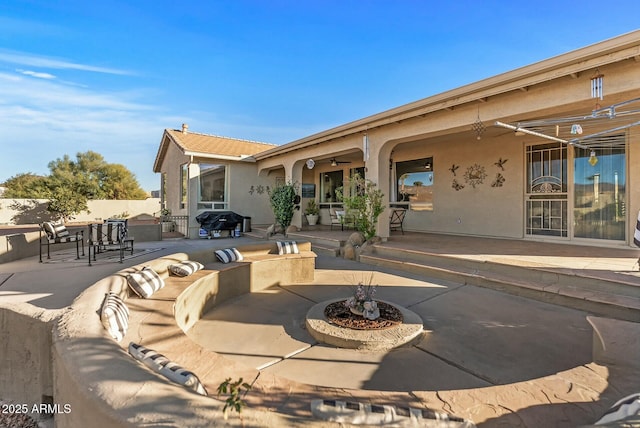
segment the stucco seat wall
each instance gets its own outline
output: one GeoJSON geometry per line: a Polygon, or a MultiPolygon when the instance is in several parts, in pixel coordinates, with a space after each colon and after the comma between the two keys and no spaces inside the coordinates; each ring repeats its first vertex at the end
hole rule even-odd
{"type": "MultiPolygon", "coordinates": [[[[249,256],[242,262],[227,264],[215,263],[212,250],[189,254],[177,253],[125,269],[94,284],[76,299],[71,309],[60,318],[53,335],[54,393],[56,402],[71,404],[73,412],[55,415],[58,426],[85,426],[106,427],[161,423],[167,426],[209,426],[212,420],[222,421],[221,403],[208,397],[202,397],[168,381],[131,358],[126,349],[130,341],[135,341],[163,353],[170,359],[196,372],[212,396],[218,384],[228,377],[251,379],[257,378],[258,372],[205,349],[191,341],[184,333],[204,313],[217,304],[255,289],[250,285],[256,274],[274,276],[287,271],[261,257],[274,249],[270,243],[252,249],[259,260],[252,262],[249,256]],[[131,312],[130,328],[125,338],[118,344],[109,337],[100,322],[99,310],[105,295],[110,290],[124,297],[131,312]],[[150,266],[165,279],[166,285],[149,299],[140,299],[131,295],[126,280],[128,273],[150,266]],[[206,269],[184,278],[169,276],[168,265],[188,259],[216,266],[216,270],[206,269]],[[263,270],[252,269],[253,264],[266,266],[263,270]]],[[[325,422],[296,418],[275,412],[264,412],[249,408],[242,412],[245,424],[260,426],[335,426],[325,422]]],[[[253,389],[277,403],[291,388],[312,393],[316,387],[280,381],[272,376],[262,374],[253,389]]],[[[316,258],[309,245],[301,249],[301,255],[269,255],[285,265],[287,260],[314,266],[316,258]]],[[[280,282],[272,279],[259,282],[258,288],[280,282]]],[[[313,280],[313,267],[310,271],[313,280]]]]}

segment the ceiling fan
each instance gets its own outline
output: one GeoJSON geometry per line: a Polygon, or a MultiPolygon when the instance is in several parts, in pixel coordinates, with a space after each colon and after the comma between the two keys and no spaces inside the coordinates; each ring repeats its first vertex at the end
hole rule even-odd
{"type": "Polygon", "coordinates": [[[330,161],[331,166],[334,167],[338,166],[340,164],[348,164],[352,162],[348,161],[339,161],[335,159],[337,158],[331,158],[330,161]]]}

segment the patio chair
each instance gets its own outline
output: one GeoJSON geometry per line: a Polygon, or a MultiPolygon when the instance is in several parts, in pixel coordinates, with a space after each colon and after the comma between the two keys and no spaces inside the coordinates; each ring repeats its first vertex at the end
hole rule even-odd
{"type": "Polygon", "coordinates": [[[330,212],[330,219],[331,217],[330,227],[331,231],[334,225],[339,225],[341,228],[341,230],[344,230],[344,224],[342,220],[342,218],[344,215],[344,211],[336,210],[336,209],[332,207],[329,212],[330,212]]]}
{"type": "Polygon", "coordinates": [[[43,246],[47,246],[47,259],[50,259],[50,245],[75,242],[77,259],[81,258],[80,257],[79,247],[82,246],[82,256],[85,256],[84,245],[84,231],[82,230],[76,232],[72,236],[63,223],[44,222],[40,225],[39,246],[39,261],[42,262],[42,250],[43,246]]]}
{"type": "Polygon", "coordinates": [[[133,254],[133,247],[134,239],[128,237],[127,233],[126,220],[108,220],[101,224],[89,224],[89,238],[88,242],[89,252],[89,266],[91,266],[92,258],[92,249],[93,251],[93,261],[96,261],[96,255],[105,251],[114,250],[119,251],[119,263],[123,262],[125,251],[129,250],[133,254]]]}
{"type": "Polygon", "coordinates": [[[396,230],[399,228],[404,235],[403,224],[406,213],[407,210],[402,208],[397,208],[392,210],[390,218],[390,231],[396,230]]]}

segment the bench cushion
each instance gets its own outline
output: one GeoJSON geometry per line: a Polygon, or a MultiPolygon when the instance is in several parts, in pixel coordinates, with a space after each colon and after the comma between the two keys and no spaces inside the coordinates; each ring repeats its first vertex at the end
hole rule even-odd
{"type": "Polygon", "coordinates": [[[279,255],[290,254],[299,254],[299,250],[296,241],[277,241],[278,253],[279,255]]]}
{"type": "Polygon", "coordinates": [[[230,248],[224,249],[215,250],[216,257],[219,261],[223,263],[227,263],[235,261],[242,261],[243,257],[241,253],[235,248],[230,248]]]}
{"type": "Polygon", "coordinates": [[[62,238],[69,237],[69,232],[63,223],[43,222],[42,227],[50,241],[53,240],[62,238]]]}
{"type": "Polygon", "coordinates": [[[164,280],[152,269],[146,266],[143,270],[129,274],[127,277],[127,282],[132,291],[141,298],[149,298],[158,290],[164,287],[164,280]]]}
{"type": "Polygon", "coordinates": [[[195,261],[185,261],[175,264],[169,265],[168,269],[173,275],[183,277],[188,276],[194,273],[199,270],[203,269],[204,266],[200,263],[195,261]]]}
{"type": "Polygon", "coordinates": [[[110,335],[117,341],[121,341],[127,331],[129,323],[129,310],[125,303],[120,296],[113,292],[109,292],[105,296],[101,312],[101,322],[110,335]]]}
{"type": "Polygon", "coordinates": [[[136,359],[141,362],[154,371],[161,374],[170,380],[186,387],[201,395],[208,395],[206,390],[196,375],[192,372],[187,370],[172,362],[162,354],[135,343],[131,342],[128,349],[130,354],[136,359]]]}

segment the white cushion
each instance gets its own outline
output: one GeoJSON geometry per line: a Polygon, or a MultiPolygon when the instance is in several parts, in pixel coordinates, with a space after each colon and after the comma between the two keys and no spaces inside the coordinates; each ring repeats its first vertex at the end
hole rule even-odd
{"type": "Polygon", "coordinates": [[[219,261],[223,263],[227,263],[235,261],[242,261],[243,257],[241,253],[235,248],[231,248],[227,249],[223,249],[215,250],[215,254],[219,261]]]}
{"type": "Polygon", "coordinates": [[[164,280],[152,269],[146,266],[143,270],[127,275],[127,281],[129,286],[135,294],[142,298],[148,298],[154,294],[155,292],[164,287],[164,280]]]}
{"type": "Polygon", "coordinates": [[[205,267],[201,263],[194,261],[184,261],[177,264],[173,264],[168,267],[169,271],[173,274],[177,276],[183,277],[188,276],[194,273],[199,270],[203,269],[205,267]]]}
{"type": "Polygon", "coordinates": [[[61,224],[54,224],[55,233],[55,237],[57,238],[61,238],[69,236],[69,232],[66,228],[64,224],[60,223],[61,224]]]}
{"type": "Polygon", "coordinates": [[[109,292],[105,296],[101,312],[101,322],[110,335],[117,341],[121,341],[127,331],[129,323],[129,310],[125,303],[120,296],[113,292],[109,292]]]}
{"type": "Polygon", "coordinates": [[[141,345],[131,342],[128,349],[130,354],[136,359],[144,364],[152,370],[161,374],[170,380],[191,389],[197,393],[203,395],[208,395],[206,390],[196,375],[192,372],[187,370],[172,362],[163,355],[156,352],[141,345]]]}
{"type": "Polygon", "coordinates": [[[277,243],[278,251],[279,255],[290,254],[299,254],[299,250],[296,241],[277,241],[277,243]]]}
{"type": "Polygon", "coordinates": [[[43,225],[43,229],[46,233],[48,238],[51,239],[55,239],[56,235],[54,224],[51,222],[44,222],[43,225]]]}

